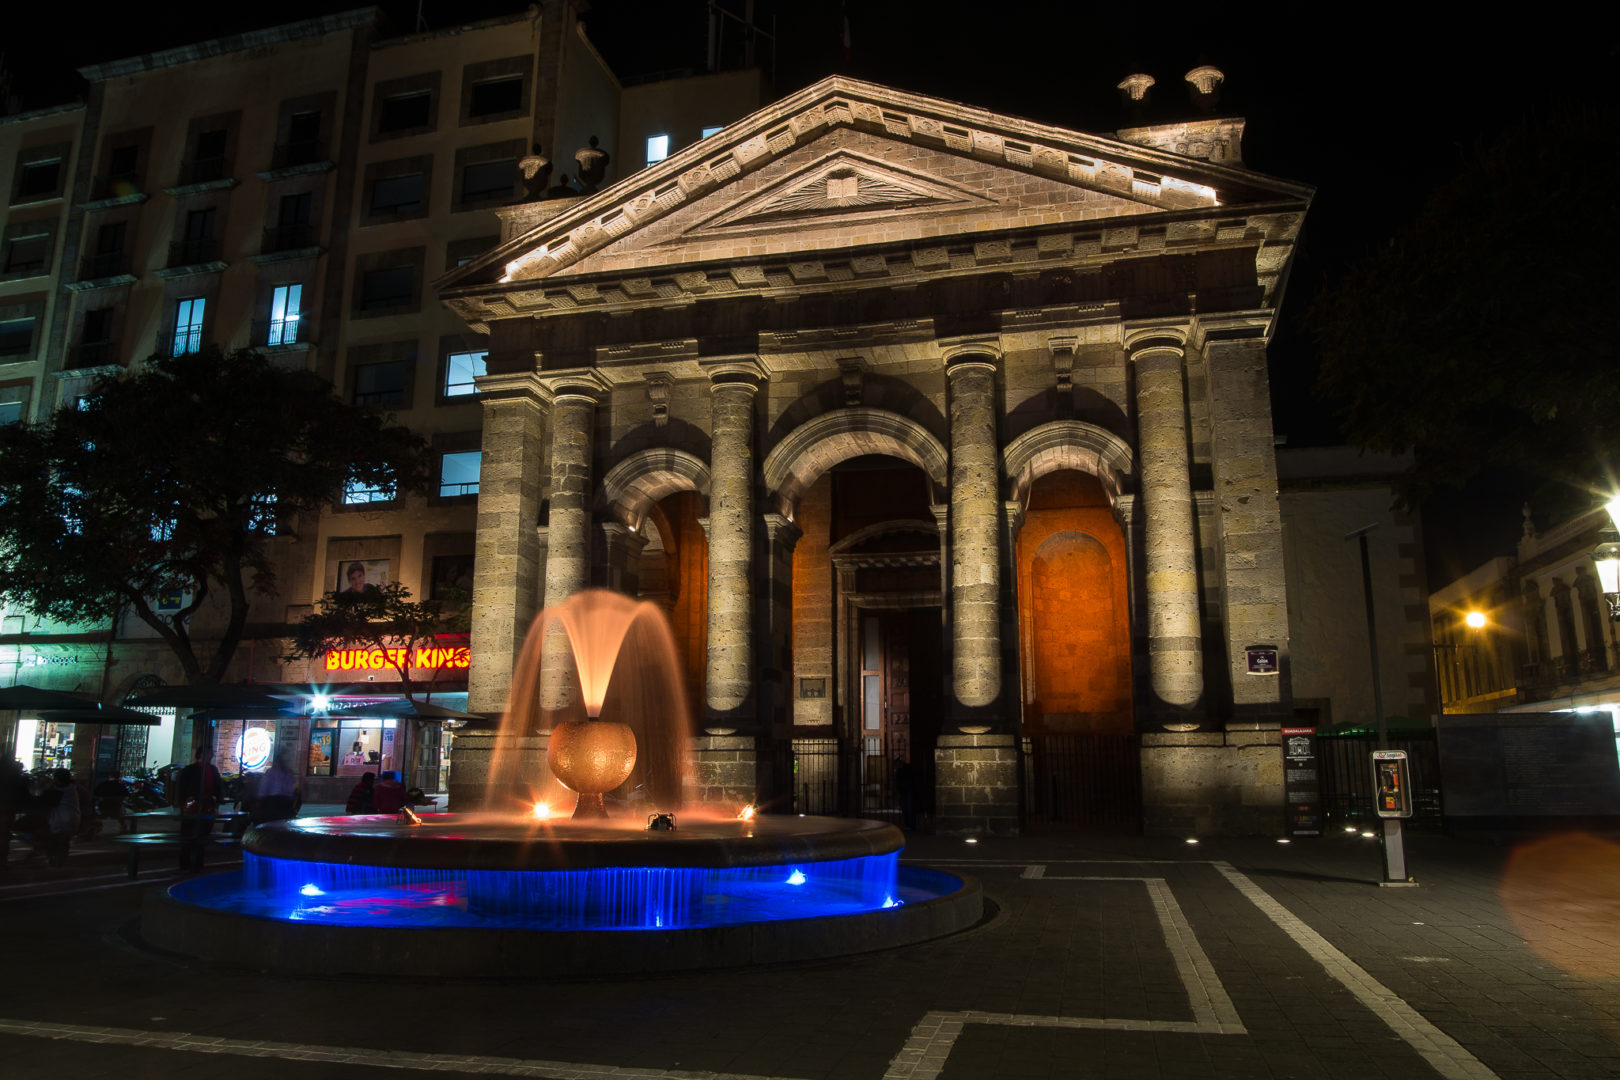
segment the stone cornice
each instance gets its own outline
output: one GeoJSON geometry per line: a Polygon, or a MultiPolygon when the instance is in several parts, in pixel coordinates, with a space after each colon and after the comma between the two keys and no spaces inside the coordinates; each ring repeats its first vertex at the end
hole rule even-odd
{"type": "Polygon", "coordinates": [[[540,404],[549,403],[551,396],[550,390],[544,385],[535,371],[490,374],[477,377],[475,381],[480,399],[485,404],[516,399],[526,399],[540,404]]]}
{"type": "Polygon", "coordinates": [[[502,318],[557,315],[585,311],[606,313],[732,297],[787,300],[860,288],[909,288],[936,281],[993,273],[1036,274],[1055,269],[1096,270],[1122,258],[1156,254],[1169,255],[1229,247],[1256,248],[1256,273],[1267,303],[1274,305],[1281,277],[1303,221],[1303,207],[1278,207],[1218,220],[1206,217],[1114,219],[986,237],[964,236],[781,257],[757,263],[694,263],[662,274],[612,273],[525,280],[481,286],[447,286],[441,299],[476,330],[502,318]]]}

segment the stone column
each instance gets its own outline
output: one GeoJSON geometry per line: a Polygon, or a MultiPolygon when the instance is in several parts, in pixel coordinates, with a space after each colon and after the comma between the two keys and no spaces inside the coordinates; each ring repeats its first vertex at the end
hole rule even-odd
{"type": "Polygon", "coordinates": [[[950,500],[950,618],[952,642],[952,697],[957,718],[978,721],[977,713],[996,703],[1001,691],[1000,618],[1000,543],[1001,516],[995,399],[996,360],[988,352],[962,349],[947,356],[951,453],[950,500]]]}
{"type": "Polygon", "coordinates": [[[1190,479],[1187,406],[1185,393],[1183,336],[1180,331],[1155,330],[1141,333],[1128,343],[1135,370],[1142,515],[1144,524],[1144,573],[1150,683],[1155,700],[1149,704],[1159,723],[1196,721],[1203,690],[1197,544],[1190,479]]]}
{"type": "Polygon", "coordinates": [[[731,360],[710,365],[712,418],[708,534],[709,549],[708,638],[706,666],[706,726],[756,728],[754,687],[754,489],[754,400],[764,375],[755,362],[731,360]]]}
{"type": "Polygon", "coordinates": [[[481,386],[483,415],[479,510],[470,648],[474,661],[469,674],[469,706],[480,711],[499,711],[505,707],[513,667],[539,600],[542,562],[535,530],[541,500],[545,393],[532,373],[487,377],[481,386]]]}
{"type": "MultiPolygon", "coordinates": [[[[595,411],[603,384],[594,372],[586,371],[547,376],[553,391],[551,419],[551,470],[544,605],[551,608],[590,585],[591,545],[591,484],[595,411]]],[[[552,624],[543,648],[540,702],[547,709],[558,709],[574,701],[574,682],[564,675],[571,663],[569,642],[558,624],[552,624]]]]}

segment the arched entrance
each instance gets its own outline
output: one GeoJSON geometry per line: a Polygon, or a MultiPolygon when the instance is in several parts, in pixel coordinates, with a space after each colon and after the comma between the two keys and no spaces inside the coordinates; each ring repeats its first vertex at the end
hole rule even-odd
{"type": "Polygon", "coordinates": [[[1022,511],[1014,552],[1017,577],[1021,705],[1023,722],[1025,823],[1029,826],[1138,832],[1141,812],[1141,781],[1132,689],[1128,545],[1114,512],[1115,501],[1130,477],[1132,456],[1123,442],[1101,429],[1075,422],[1060,422],[1036,429],[1007,448],[1007,472],[1022,511]]]}
{"type": "Polygon", "coordinates": [[[902,824],[928,811],[934,745],[945,706],[941,624],[942,588],[939,526],[946,459],[941,443],[917,422],[879,409],[852,408],[825,415],[797,428],[767,458],[763,470],[772,494],[800,532],[792,557],[792,726],[794,801],[799,812],[849,813],[890,818],[902,824]]]}

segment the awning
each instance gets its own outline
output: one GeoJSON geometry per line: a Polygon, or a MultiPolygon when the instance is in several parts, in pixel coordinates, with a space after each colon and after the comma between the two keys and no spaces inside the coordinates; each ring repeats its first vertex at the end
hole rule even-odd
{"type": "Polygon", "coordinates": [[[34,687],[26,684],[17,684],[9,687],[0,688],[0,709],[71,709],[92,706],[95,700],[92,694],[58,691],[34,687]]]}
{"type": "Polygon", "coordinates": [[[116,706],[102,708],[86,707],[44,710],[39,715],[40,719],[54,723],[89,723],[105,725],[156,726],[161,722],[161,718],[153,714],[116,706]]]}
{"type": "Polygon", "coordinates": [[[241,709],[279,710],[288,707],[287,697],[297,696],[284,691],[273,693],[260,684],[183,684],[162,687],[140,692],[127,699],[126,704],[142,707],[146,706],[220,710],[241,709]]]}

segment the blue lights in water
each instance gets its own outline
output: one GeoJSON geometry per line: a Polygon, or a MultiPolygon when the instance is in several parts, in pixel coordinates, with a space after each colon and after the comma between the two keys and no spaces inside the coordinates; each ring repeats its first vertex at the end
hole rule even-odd
{"type": "Polygon", "coordinates": [[[180,899],[242,914],[332,925],[416,927],[455,926],[501,929],[681,929],[843,915],[899,906],[898,852],[892,854],[798,865],[688,869],[661,867],[555,871],[424,870],[285,860],[245,853],[242,873],[184,883],[173,890],[180,899]]]}

